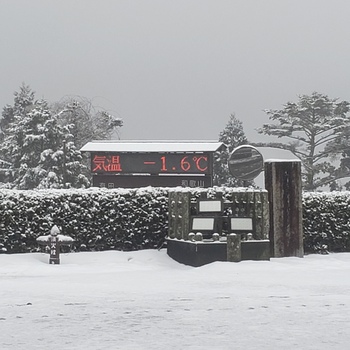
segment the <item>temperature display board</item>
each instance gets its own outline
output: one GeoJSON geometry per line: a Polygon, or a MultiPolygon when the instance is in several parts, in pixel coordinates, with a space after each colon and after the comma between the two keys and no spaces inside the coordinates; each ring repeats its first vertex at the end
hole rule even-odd
{"type": "Polygon", "coordinates": [[[118,174],[127,173],[131,174],[136,173],[159,174],[212,174],[212,162],[209,153],[122,153],[91,153],[91,169],[92,173],[101,174],[118,174]]]}

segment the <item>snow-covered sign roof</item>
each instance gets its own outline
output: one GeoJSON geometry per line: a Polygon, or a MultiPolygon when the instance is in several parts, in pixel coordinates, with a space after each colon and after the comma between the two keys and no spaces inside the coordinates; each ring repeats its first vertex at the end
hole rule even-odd
{"type": "Polygon", "coordinates": [[[216,141],[161,141],[157,140],[153,141],[152,140],[136,141],[127,141],[111,140],[109,141],[101,140],[86,143],[81,149],[82,152],[214,152],[225,146],[223,143],[216,141]]]}
{"type": "Polygon", "coordinates": [[[265,162],[270,161],[283,161],[287,160],[292,161],[299,161],[300,159],[295,156],[291,151],[277,148],[269,147],[256,147],[257,150],[261,153],[263,157],[265,162]]]}

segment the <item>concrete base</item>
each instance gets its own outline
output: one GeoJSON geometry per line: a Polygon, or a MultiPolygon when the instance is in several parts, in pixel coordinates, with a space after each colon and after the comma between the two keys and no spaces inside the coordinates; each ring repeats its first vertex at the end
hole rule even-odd
{"type": "Polygon", "coordinates": [[[242,260],[270,260],[270,241],[268,240],[251,240],[249,241],[241,241],[241,250],[242,260]]]}
{"type": "Polygon", "coordinates": [[[60,258],[54,257],[55,258],[50,257],[49,262],[49,264],[60,264],[60,258]]]}
{"type": "MultiPolygon", "coordinates": [[[[195,267],[197,267],[217,261],[227,261],[227,245],[226,241],[188,241],[173,239],[167,239],[167,254],[172,258],[178,262],[195,267]]],[[[250,240],[250,241],[241,241],[241,260],[270,260],[270,244],[269,240],[250,240]]]]}

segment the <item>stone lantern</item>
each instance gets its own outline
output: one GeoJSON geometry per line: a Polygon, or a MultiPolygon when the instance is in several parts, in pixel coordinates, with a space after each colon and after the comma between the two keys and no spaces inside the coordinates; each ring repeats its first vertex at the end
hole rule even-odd
{"type": "Polygon", "coordinates": [[[63,246],[69,246],[75,241],[71,237],[59,234],[60,232],[59,228],[55,225],[51,228],[50,234],[45,236],[41,236],[37,238],[37,240],[38,244],[44,246],[48,246],[50,250],[50,253],[49,264],[60,264],[60,247],[63,246]]]}

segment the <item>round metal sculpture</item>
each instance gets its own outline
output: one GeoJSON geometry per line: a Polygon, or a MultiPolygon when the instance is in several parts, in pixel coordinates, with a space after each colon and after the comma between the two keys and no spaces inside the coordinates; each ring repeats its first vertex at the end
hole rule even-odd
{"type": "Polygon", "coordinates": [[[228,165],[231,175],[238,179],[246,181],[252,180],[259,175],[263,168],[263,158],[260,152],[255,148],[251,146],[246,145],[240,146],[233,150],[229,157],[228,161],[228,165]]]}

